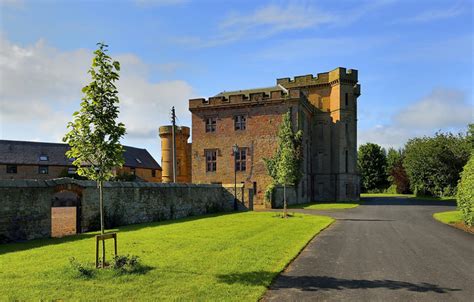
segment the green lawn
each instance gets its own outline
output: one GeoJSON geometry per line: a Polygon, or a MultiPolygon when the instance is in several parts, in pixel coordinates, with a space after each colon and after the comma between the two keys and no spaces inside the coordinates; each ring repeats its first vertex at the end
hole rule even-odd
{"type": "Polygon", "coordinates": [[[323,210],[330,210],[347,209],[354,208],[360,205],[360,203],[349,202],[345,203],[343,202],[341,203],[311,203],[295,205],[292,205],[288,208],[297,209],[304,209],[323,210]]]}
{"type": "MultiPolygon", "coordinates": [[[[312,237],[334,221],[328,217],[298,214],[288,219],[278,218],[276,213],[254,212],[207,216],[174,221],[121,227],[118,237],[119,254],[131,254],[139,256],[143,264],[151,269],[142,274],[117,275],[110,270],[100,270],[91,279],[77,277],[70,267],[68,258],[75,257],[78,261],[92,263],[94,259],[95,242],[92,233],[60,239],[35,240],[30,242],[0,245],[0,298],[8,300],[93,300],[97,299],[120,300],[130,299],[137,300],[211,300],[256,301],[262,296],[273,278],[293,259],[312,237]]],[[[111,241],[108,250],[112,251],[111,241]]]]}
{"type": "Polygon", "coordinates": [[[400,194],[380,193],[363,193],[359,195],[361,198],[374,197],[380,198],[381,197],[398,197],[409,198],[419,200],[442,201],[456,201],[455,197],[441,197],[421,196],[416,196],[413,194],[400,194]]]}
{"type": "Polygon", "coordinates": [[[461,214],[461,212],[457,210],[455,211],[451,211],[435,213],[433,215],[434,218],[439,221],[446,224],[452,224],[457,223],[462,221],[461,214]]]}

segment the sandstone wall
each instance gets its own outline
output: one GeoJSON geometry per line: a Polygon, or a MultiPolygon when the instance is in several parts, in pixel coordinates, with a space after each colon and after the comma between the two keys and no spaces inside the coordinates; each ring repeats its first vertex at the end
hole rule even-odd
{"type": "MultiPolygon", "coordinates": [[[[234,202],[233,188],[228,188],[218,185],[173,184],[126,182],[105,182],[104,187],[104,199],[106,227],[114,227],[124,225],[180,218],[190,216],[221,212],[232,211],[234,202]]],[[[50,237],[52,229],[52,206],[55,194],[62,191],[72,191],[78,194],[80,198],[80,205],[77,210],[80,223],[79,233],[99,228],[99,217],[98,190],[95,182],[63,178],[51,180],[0,180],[0,242],[26,240],[50,237]]],[[[238,196],[239,209],[246,208],[248,203],[243,203],[241,197],[245,197],[243,185],[238,185],[238,196]]]]}

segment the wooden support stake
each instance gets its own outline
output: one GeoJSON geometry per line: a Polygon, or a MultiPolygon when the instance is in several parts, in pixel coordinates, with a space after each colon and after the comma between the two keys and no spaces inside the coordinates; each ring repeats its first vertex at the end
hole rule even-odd
{"type": "Polygon", "coordinates": [[[96,235],[96,266],[98,269],[99,265],[99,242],[102,241],[102,263],[101,267],[105,269],[105,262],[106,258],[105,253],[105,240],[110,239],[114,239],[114,255],[117,256],[117,233],[104,233],[106,234],[96,235]]]}

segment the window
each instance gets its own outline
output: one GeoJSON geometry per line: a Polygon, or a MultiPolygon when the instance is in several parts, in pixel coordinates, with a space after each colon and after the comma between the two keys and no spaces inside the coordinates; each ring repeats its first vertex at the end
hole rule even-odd
{"type": "Polygon", "coordinates": [[[217,119],[216,117],[208,117],[210,118],[206,118],[206,132],[214,132],[216,131],[216,127],[217,119]]]}
{"type": "Polygon", "coordinates": [[[321,173],[323,169],[323,152],[318,152],[317,161],[317,171],[321,173]]]}
{"type": "Polygon", "coordinates": [[[151,170],[151,174],[153,178],[156,177],[156,170],[152,169],[154,170],[151,170]]]}
{"type": "Polygon", "coordinates": [[[207,150],[205,151],[206,161],[206,172],[214,172],[216,171],[216,167],[217,151],[215,150],[207,150]]]}
{"type": "Polygon", "coordinates": [[[347,108],[348,104],[348,93],[345,93],[345,105],[347,108]]]}
{"type": "Polygon", "coordinates": [[[6,168],[6,173],[12,174],[16,174],[17,172],[17,166],[15,165],[7,165],[6,168]]]}
{"type": "Polygon", "coordinates": [[[40,155],[39,158],[40,161],[48,161],[49,159],[50,158],[46,155],[40,155]]]}
{"type": "Polygon", "coordinates": [[[130,174],[132,175],[136,175],[136,168],[130,168],[130,174]]]}
{"type": "Polygon", "coordinates": [[[76,174],[76,168],[72,167],[69,167],[67,173],[68,171],[69,176],[70,175],[76,174]]]}
{"type": "Polygon", "coordinates": [[[320,198],[323,197],[324,193],[324,183],[318,183],[318,191],[317,195],[318,194],[320,198]]]}
{"type": "Polygon", "coordinates": [[[245,130],[246,128],[246,117],[242,115],[239,115],[234,117],[234,122],[235,130],[245,130]]]}
{"type": "Polygon", "coordinates": [[[235,155],[235,170],[238,171],[246,171],[246,149],[241,147],[235,155]]]}
{"type": "Polygon", "coordinates": [[[48,166],[39,166],[38,169],[38,173],[41,174],[48,174],[48,166]]]}
{"type": "Polygon", "coordinates": [[[352,185],[348,183],[346,183],[345,186],[345,191],[346,189],[345,193],[346,197],[348,197],[352,195],[353,193],[352,185]]]}
{"type": "Polygon", "coordinates": [[[136,162],[140,164],[142,164],[142,161],[138,158],[136,158],[136,162]]]}
{"type": "Polygon", "coordinates": [[[345,171],[347,174],[348,170],[348,150],[345,150],[345,171]]]}

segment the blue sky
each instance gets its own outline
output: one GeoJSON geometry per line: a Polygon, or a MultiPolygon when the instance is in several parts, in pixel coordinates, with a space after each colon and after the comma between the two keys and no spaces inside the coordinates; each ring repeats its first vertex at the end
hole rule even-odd
{"type": "Polygon", "coordinates": [[[146,148],[160,161],[160,144],[156,133],[159,126],[168,123],[170,106],[176,106],[180,123],[190,126],[190,115],[187,109],[189,98],[212,96],[221,91],[274,85],[276,78],[323,72],[339,66],[358,69],[362,93],[359,99],[359,143],[370,141],[387,146],[401,147],[411,136],[430,135],[437,131],[463,131],[468,123],[473,121],[473,1],[439,1],[212,1],[170,0],[102,1],[44,1],[0,0],[0,139],[60,141],[73,112],[78,109],[81,96],[80,90],[88,81],[87,72],[96,42],[103,41],[110,45],[110,54],[122,63],[121,79],[118,85],[121,97],[121,118],[129,129],[124,144],[146,148]]]}

